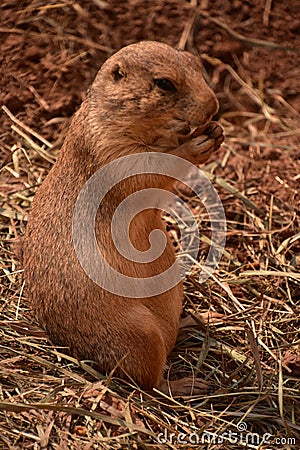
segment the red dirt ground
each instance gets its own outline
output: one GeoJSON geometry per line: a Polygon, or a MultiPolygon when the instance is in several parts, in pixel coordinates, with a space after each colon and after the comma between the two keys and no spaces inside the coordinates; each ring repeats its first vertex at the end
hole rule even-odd
{"type": "MultiPolygon", "coordinates": [[[[127,44],[144,39],[155,39],[177,46],[185,26],[193,17],[194,9],[188,2],[155,0],[151,2],[135,1],[120,2],[115,0],[103,1],[68,1],[64,3],[23,0],[1,2],[0,11],[0,63],[1,71],[0,82],[1,102],[15,115],[51,142],[60,141],[61,132],[83,97],[101,63],[114,51],[127,44]]],[[[265,1],[218,0],[213,2],[203,1],[208,7],[207,13],[228,25],[232,30],[250,39],[246,43],[238,40],[208,18],[201,15],[196,19],[192,36],[187,39],[186,49],[221,59],[225,63],[231,65],[245,81],[250,80],[254,88],[263,94],[265,102],[279,110],[287,117],[294,117],[300,109],[299,74],[299,52],[256,46],[251,39],[261,39],[278,43],[283,47],[300,49],[300,38],[299,5],[295,2],[273,2],[270,14],[265,9],[265,1]]],[[[230,80],[226,69],[220,66],[212,81],[221,103],[221,113],[238,110],[259,112],[259,105],[249,97],[235,80],[230,80]]],[[[10,120],[3,114],[1,120],[1,144],[2,155],[9,155],[10,151],[4,145],[9,143],[10,120]]],[[[205,59],[204,64],[208,73],[212,75],[214,67],[205,59]]],[[[263,160],[270,156],[264,151],[263,160]]],[[[241,115],[234,120],[242,120],[241,115]]],[[[271,155],[271,159],[276,159],[276,155],[271,155]]]]}
{"type": "MultiPolygon", "coordinates": [[[[218,97],[221,106],[217,116],[226,131],[225,143],[212,159],[209,167],[210,173],[228,182],[253,204],[248,209],[241,199],[221,185],[217,185],[226,212],[228,231],[226,247],[230,256],[220,268],[231,275],[237,273],[241,266],[246,270],[290,270],[295,274],[300,268],[300,198],[299,191],[300,169],[300,76],[300,8],[296,1],[284,0],[190,0],[119,1],[115,0],[48,0],[2,0],[0,6],[0,107],[4,106],[22,123],[54,145],[45,149],[53,161],[63,141],[71,117],[81,102],[98,69],[107,57],[124,45],[145,39],[158,40],[176,46],[180,45],[202,57],[205,75],[218,97]],[[241,265],[234,267],[234,260],[241,265]]],[[[51,164],[31,150],[30,163],[26,158],[25,146],[20,134],[12,129],[13,121],[0,108],[0,204],[1,234],[0,250],[4,249],[3,265],[4,269],[3,286],[3,311],[8,310],[7,317],[16,317],[10,310],[10,296],[18,306],[23,292],[6,276],[14,266],[9,245],[12,237],[24,232],[24,221],[15,219],[15,211],[23,217],[28,212],[35,188],[48,172],[51,164]],[[19,156],[23,163],[16,169],[19,156]]],[[[300,282],[295,279],[285,284],[285,277],[260,277],[252,283],[230,283],[231,292],[245,303],[258,322],[258,332],[265,333],[271,309],[273,327],[281,345],[278,351],[295,377],[299,377],[299,326],[293,325],[299,316],[300,282]],[[293,314],[285,323],[288,333],[278,330],[287,310],[293,314]],[[254,301],[259,307],[252,310],[254,301]]],[[[242,339],[244,323],[235,330],[234,313],[231,329],[218,330],[218,338],[233,346],[238,342],[248,358],[250,351],[242,339]]],[[[260,352],[265,378],[270,368],[277,373],[273,357],[277,350],[273,335],[268,341],[266,332],[266,342],[273,347],[273,356],[261,347],[260,352]]],[[[297,391],[292,393],[285,402],[287,422],[298,418],[297,391]]],[[[191,302],[201,299],[204,308],[210,306],[206,295],[201,296],[201,287],[186,284],[187,299],[191,302]]],[[[236,367],[229,364],[223,354],[222,370],[235,373],[236,367]]],[[[6,367],[17,373],[13,358],[8,353],[6,367]]],[[[219,306],[218,285],[210,296],[219,306]]],[[[29,443],[18,448],[34,448],[30,437],[24,435],[29,443]]],[[[16,426],[3,422],[12,435],[16,426]]],[[[28,387],[33,372],[24,375],[28,387]]],[[[277,427],[279,414],[275,411],[274,422],[277,427]]],[[[27,133],[40,146],[42,141],[27,133]]],[[[230,398],[236,412],[240,407],[230,398]]],[[[79,402],[77,392],[71,403],[79,402]]],[[[277,394],[274,387],[272,409],[277,394]]],[[[275,382],[270,375],[270,390],[275,382]]],[[[10,346],[15,343],[8,334],[10,346]]],[[[149,423],[147,413],[143,423],[149,423]]],[[[230,409],[226,403],[223,411],[230,409]]]]}
{"type": "MultiPolygon", "coordinates": [[[[268,204],[274,195],[274,204],[288,210],[291,204],[299,213],[299,127],[300,93],[299,78],[300,14],[297,2],[273,2],[229,0],[202,1],[200,15],[195,13],[194,3],[176,0],[145,2],[138,0],[123,2],[112,0],[49,2],[24,0],[2,2],[0,9],[0,65],[1,69],[0,80],[1,105],[5,105],[15,116],[53,144],[53,155],[58,150],[63,140],[70,118],[82,100],[100,65],[112,52],[127,44],[144,39],[156,39],[175,46],[183,42],[186,49],[202,55],[206,75],[220,101],[219,115],[226,125],[227,143],[216,155],[216,160],[223,161],[222,168],[216,166],[216,173],[234,182],[235,186],[259,206],[268,204]],[[234,151],[227,157],[228,145],[234,151]]],[[[0,134],[1,163],[10,163],[12,157],[11,142],[15,142],[16,134],[11,128],[12,121],[2,112],[0,134]]],[[[294,234],[299,227],[298,218],[293,218],[293,226],[283,232],[282,239],[294,234]]],[[[5,172],[3,190],[13,191],[11,173],[5,172]]],[[[235,204],[230,201],[226,213],[235,213],[235,204]]],[[[285,222],[284,218],[278,222],[278,228],[284,228],[285,222]]]]}

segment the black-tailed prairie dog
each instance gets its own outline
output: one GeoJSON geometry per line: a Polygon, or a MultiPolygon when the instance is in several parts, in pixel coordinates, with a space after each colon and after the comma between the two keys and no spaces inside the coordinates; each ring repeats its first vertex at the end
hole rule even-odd
{"type": "MultiPolygon", "coordinates": [[[[116,376],[133,380],[146,391],[155,388],[165,390],[164,371],[167,357],[176,340],[182,307],[183,289],[181,282],[167,291],[151,297],[132,298],[114,294],[95,283],[82,268],[75,253],[72,237],[72,221],[76,200],[84,185],[98,169],[125,155],[152,152],[173,154],[198,165],[206,161],[212,152],[219,147],[223,139],[222,131],[218,125],[209,123],[217,111],[218,103],[214,94],[204,81],[200,62],[196,56],[161,43],[148,41],[127,46],[110,57],[100,69],[84,101],[73,119],[57,161],[35,196],[23,244],[23,260],[28,298],[40,322],[54,343],[65,346],[78,358],[96,361],[99,370],[106,374],[113,371],[116,376]]],[[[157,228],[166,235],[166,245],[162,254],[152,262],[143,263],[129,261],[117,251],[110,233],[111,220],[117,206],[125,198],[137,190],[153,187],[170,191],[174,180],[169,177],[146,174],[124,180],[106,195],[100,205],[95,222],[95,234],[99,249],[112,267],[130,277],[146,278],[166,270],[175,260],[175,254],[159,210],[151,208],[137,214],[130,224],[130,238],[133,246],[142,252],[149,248],[149,234],[157,228]]],[[[172,393],[189,391],[194,382],[194,392],[203,388],[200,382],[184,379],[171,384],[172,393]]]]}

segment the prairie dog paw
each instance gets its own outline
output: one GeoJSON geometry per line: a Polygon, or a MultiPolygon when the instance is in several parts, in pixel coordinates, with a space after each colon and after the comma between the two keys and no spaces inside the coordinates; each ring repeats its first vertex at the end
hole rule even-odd
{"type": "Polygon", "coordinates": [[[157,389],[165,394],[177,397],[181,396],[206,395],[213,391],[213,387],[208,382],[204,380],[199,378],[189,377],[185,377],[180,379],[171,381],[164,380],[157,389]]]}
{"type": "Polygon", "coordinates": [[[214,122],[210,122],[205,128],[201,127],[196,128],[191,135],[192,140],[191,141],[198,148],[200,152],[204,154],[207,152],[211,152],[217,150],[220,146],[224,140],[223,130],[218,123],[214,122]]]}
{"type": "Polygon", "coordinates": [[[200,136],[201,134],[209,136],[209,138],[214,140],[215,142],[214,150],[217,150],[223,142],[224,140],[223,130],[220,125],[216,122],[210,122],[204,130],[203,129],[202,127],[197,128],[192,134],[192,137],[200,136]]]}
{"type": "Polygon", "coordinates": [[[174,151],[172,153],[176,155],[186,159],[194,164],[201,164],[207,161],[210,156],[214,151],[218,149],[224,140],[223,129],[215,122],[211,122],[205,127],[199,127],[193,131],[188,140],[180,146],[174,151]]]}

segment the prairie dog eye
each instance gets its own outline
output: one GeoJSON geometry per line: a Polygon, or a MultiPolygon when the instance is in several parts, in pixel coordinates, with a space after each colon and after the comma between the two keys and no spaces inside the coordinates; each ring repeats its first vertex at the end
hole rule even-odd
{"type": "Polygon", "coordinates": [[[157,87],[162,90],[166,92],[173,93],[175,93],[177,90],[173,83],[169,80],[165,78],[161,78],[163,79],[154,79],[154,82],[157,87]]]}
{"type": "Polygon", "coordinates": [[[122,70],[119,66],[116,66],[112,72],[113,77],[116,82],[120,80],[125,76],[123,71],[122,70]]]}

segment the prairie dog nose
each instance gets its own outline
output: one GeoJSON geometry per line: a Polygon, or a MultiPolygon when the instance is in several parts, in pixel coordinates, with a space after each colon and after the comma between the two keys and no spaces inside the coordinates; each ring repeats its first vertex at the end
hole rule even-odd
{"type": "Polygon", "coordinates": [[[189,123],[191,128],[195,127],[199,127],[199,125],[205,126],[210,122],[212,118],[217,112],[219,108],[219,104],[217,99],[212,92],[211,95],[205,99],[201,99],[201,102],[194,104],[194,107],[189,106],[189,123]]]}
{"type": "Polygon", "coordinates": [[[212,95],[210,99],[207,104],[208,113],[209,113],[211,117],[215,115],[218,112],[219,108],[219,103],[215,95],[215,94],[212,93],[212,95]]]}
{"type": "Polygon", "coordinates": [[[211,99],[207,105],[207,109],[205,113],[204,122],[204,124],[206,124],[210,122],[212,118],[217,112],[219,108],[219,104],[216,98],[211,98],[211,99]]]}

